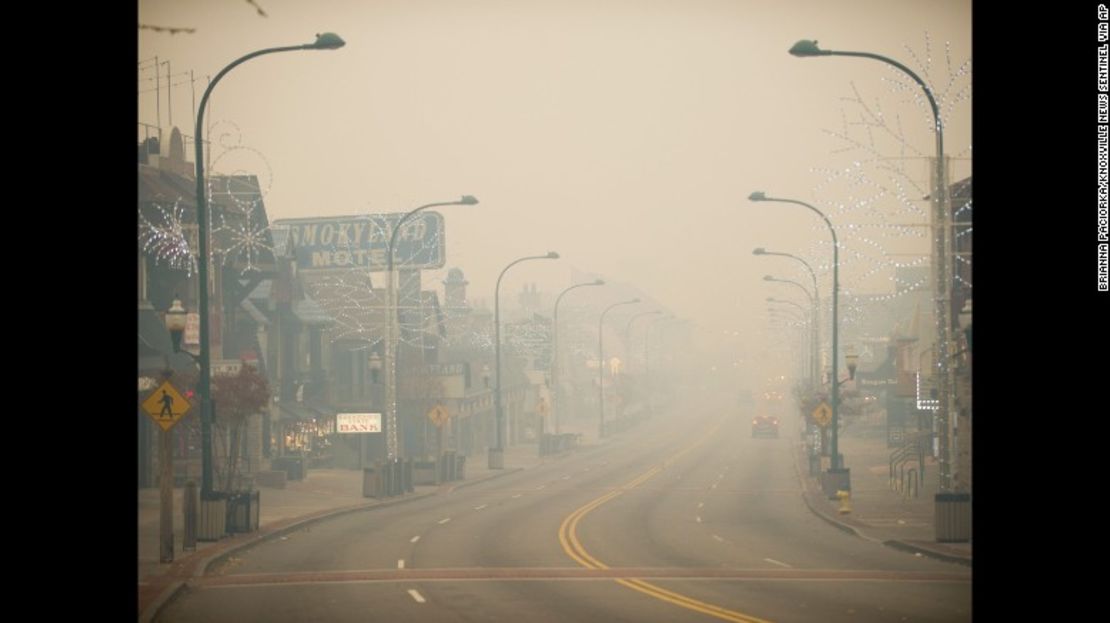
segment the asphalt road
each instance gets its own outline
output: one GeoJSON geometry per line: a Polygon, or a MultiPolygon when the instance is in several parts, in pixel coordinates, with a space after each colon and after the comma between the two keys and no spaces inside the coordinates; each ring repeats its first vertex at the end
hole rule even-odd
{"type": "Polygon", "coordinates": [[[802,501],[785,424],[781,439],[751,439],[749,419],[722,406],[705,412],[662,415],[590,449],[476,485],[418,500],[338,517],[249,549],[195,583],[164,610],[159,620],[168,622],[451,621],[636,621],[971,621],[971,574],[968,568],[908,554],[840,532],[813,516],[802,501]]]}

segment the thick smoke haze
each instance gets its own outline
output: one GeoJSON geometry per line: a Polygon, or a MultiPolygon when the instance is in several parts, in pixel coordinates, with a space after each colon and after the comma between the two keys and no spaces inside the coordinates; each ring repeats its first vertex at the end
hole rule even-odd
{"type": "MultiPolygon", "coordinates": [[[[747,201],[753,190],[807,201],[824,209],[841,232],[841,286],[849,293],[895,294],[894,267],[927,261],[929,158],[933,156],[932,118],[920,88],[880,62],[851,58],[795,58],[786,52],[798,39],[816,39],[823,49],[875,52],[897,59],[929,79],[942,100],[951,182],[971,175],[971,2],[961,1],[855,0],[851,2],[723,0],[653,1],[450,1],[139,0],[139,23],[151,27],[196,29],[191,33],[141,28],[138,34],[138,122],[193,135],[194,110],[209,77],[250,50],[312,42],[316,33],[337,32],[346,42],[344,49],[273,54],[238,67],[215,88],[207,116],[214,143],[213,172],[258,174],[270,219],[406,211],[422,204],[476,195],[479,206],[442,208],[447,230],[447,265],[465,271],[471,299],[492,305],[494,282],[508,261],[556,250],[563,259],[513,269],[501,288],[507,302],[531,282],[553,297],[580,274],[636,286],[673,314],[693,321],[713,363],[756,360],[788,338],[768,320],[765,297],[799,298],[800,294],[763,282],[766,273],[809,283],[799,266],[752,256],[752,248],[764,247],[803,256],[817,269],[825,297],[831,284],[831,245],[823,222],[801,207],[747,201]],[[893,233],[877,224],[911,226],[893,233]]],[[[613,302],[617,296],[599,288],[582,296],[613,302]]],[[[429,275],[425,283],[438,287],[443,275],[429,275]]]]}

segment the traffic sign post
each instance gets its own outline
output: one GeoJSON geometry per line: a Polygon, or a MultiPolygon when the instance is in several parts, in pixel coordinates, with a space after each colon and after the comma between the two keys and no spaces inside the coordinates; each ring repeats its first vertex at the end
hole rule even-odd
{"type": "Polygon", "coordinates": [[[437,457],[442,459],[443,453],[443,431],[444,425],[450,420],[450,415],[447,409],[443,405],[437,404],[427,412],[427,416],[437,428],[437,438],[438,452],[437,457]]]}
{"type": "Polygon", "coordinates": [[[812,416],[817,423],[823,428],[827,427],[832,418],[832,410],[828,403],[823,401],[812,411],[812,416]]]}
{"type": "Polygon", "coordinates": [[[169,430],[193,407],[169,381],[165,380],[141,402],[141,408],[161,427],[159,459],[160,471],[160,562],[165,563],[172,562],[174,558],[173,511],[173,486],[174,482],[172,458],[172,438],[169,430]]]}
{"type": "Polygon", "coordinates": [[[189,412],[192,406],[170,381],[166,380],[152,392],[148,396],[141,404],[142,409],[165,431],[169,431],[181,418],[189,412]]]}

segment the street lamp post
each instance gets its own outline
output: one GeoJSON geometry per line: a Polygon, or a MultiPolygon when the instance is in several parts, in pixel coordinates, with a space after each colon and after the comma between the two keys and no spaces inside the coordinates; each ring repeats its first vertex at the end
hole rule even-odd
{"type": "Polygon", "coordinates": [[[605,282],[601,278],[594,281],[576,284],[569,287],[559,294],[555,302],[553,316],[553,325],[552,354],[551,372],[553,389],[552,394],[552,410],[554,414],[555,434],[561,434],[559,402],[560,388],[558,346],[558,319],[559,305],[564,295],[577,288],[591,286],[602,286],[605,282]]]}
{"type": "Polygon", "coordinates": [[[603,326],[605,315],[614,308],[619,306],[638,303],[641,301],[638,297],[630,300],[616,303],[609,306],[601,313],[599,321],[599,333],[598,348],[599,356],[598,360],[599,376],[599,439],[605,436],[604,415],[604,395],[603,390],[604,368],[605,367],[603,345],[603,326]]]}
{"type": "Polygon", "coordinates": [[[561,256],[557,252],[551,251],[545,255],[522,257],[508,264],[500,273],[495,286],[495,409],[497,432],[497,447],[489,450],[488,459],[488,469],[504,469],[504,443],[503,439],[504,429],[502,402],[501,365],[501,353],[499,295],[500,287],[503,276],[510,268],[517,264],[528,260],[549,259],[557,259],[561,256]]]}
{"type": "MultiPolygon", "coordinates": [[[[799,283],[792,280],[776,278],[770,275],[764,275],[764,281],[792,284],[802,290],[811,304],[811,313],[812,319],[810,323],[811,345],[810,374],[813,375],[818,369],[818,362],[819,356],[816,336],[819,311],[817,308],[816,297],[816,289],[815,294],[811,295],[807,289],[799,283]]],[[[810,382],[812,386],[816,387],[819,380],[819,376],[811,376],[810,382]]]]}
{"type": "Polygon", "coordinates": [[[456,205],[476,205],[479,201],[473,196],[465,195],[458,201],[432,203],[421,206],[410,211],[400,218],[392,230],[387,249],[387,331],[385,346],[386,422],[387,459],[393,460],[400,455],[397,417],[396,348],[399,308],[394,271],[396,239],[405,222],[418,213],[428,208],[456,205]]]}
{"type": "Polygon", "coordinates": [[[930,195],[933,219],[933,248],[932,259],[935,306],[936,338],[938,352],[945,355],[937,357],[941,367],[937,376],[938,384],[938,423],[942,431],[940,442],[940,490],[946,491],[952,488],[949,434],[950,414],[954,412],[954,368],[949,360],[952,324],[950,318],[952,294],[950,215],[946,206],[947,193],[943,144],[943,124],[933,92],[917,74],[896,60],[877,54],[866,52],[821,50],[813,40],[799,40],[788,52],[796,57],[839,56],[870,58],[894,67],[907,75],[922,88],[930,106],[934,122],[936,158],[934,188],[930,195]]]}
{"type": "Polygon", "coordinates": [[[768,307],[767,311],[771,314],[771,318],[791,322],[802,328],[798,350],[798,367],[800,375],[804,375],[809,367],[806,356],[807,349],[806,344],[812,334],[811,322],[806,311],[802,306],[787,300],[779,300],[769,297],[765,299],[769,303],[781,303],[791,305],[799,310],[800,315],[794,315],[785,308],[768,307]]]}
{"type": "MultiPolygon", "coordinates": [[[[664,312],[657,310],[640,313],[632,316],[627,323],[624,335],[627,352],[629,353],[628,358],[630,364],[632,360],[631,354],[632,350],[631,338],[630,340],[632,325],[636,319],[647,316],[662,314],[664,312]]],[[[645,336],[645,344],[646,342],[646,334],[645,336]]]]}
{"type": "MultiPolygon", "coordinates": [[[[381,372],[383,367],[382,358],[376,351],[372,351],[368,358],[368,367],[370,375],[371,385],[371,392],[370,396],[371,410],[376,406],[380,407],[380,402],[381,397],[379,392],[375,390],[380,380],[381,372]]],[[[359,469],[364,469],[366,458],[367,433],[359,434],[359,469]]]]}
{"type": "Polygon", "coordinates": [[[812,325],[813,358],[811,374],[814,392],[816,393],[820,386],[820,379],[821,375],[820,364],[820,299],[816,276],[814,270],[804,259],[788,253],[769,251],[761,247],[753,250],[753,255],[781,256],[791,258],[801,263],[810,274],[814,290],[813,298],[814,304],[814,313],[812,325]]]}
{"type": "Polygon", "coordinates": [[[644,349],[644,374],[647,390],[647,405],[649,414],[653,413],[652,399],[655,387],[651,380],[651,371],[649,359],[649,338],[651,328],[657,323],[661,321],[672,321],[676,319],[672,313],[656,319],[650,323],[645,330],[644,349]]]}
{"type": "Polygon", "coordinates": [[[762,191],[752,192],[748,199],[754,202],[771,201],[796,204],[807,208],[819,215],[824,221],[827,226],[832,237],[833,245],[833,278],[832,301],[832,328],[831,349],[833,376],[831,386],[832,427],[831,442],[831,463],[830,472],[841,473],[840,455],[838,449],[839,399],[839,390],[836,375],[838,363],[838,303],[839,281],[839,247],[835,229],[831,222],[825,214],[810,204],[800,201],[791,199],[767,197],[762,191]]]}
{"type": "Polygon", "coordinates": [[[208,498],[212,492],[213,469],[212,460],[212,412],[210,394],[210,366],[208,276],[208,223],[206,186],[204,181],[203,136],[203,121],[207,103],[213,89],[230,70],[250,59],[267,54],[289,51],[306,50],[329,50],[341,48],[346,43],[335,33],[317,34],[316,41],[310,44],[269,48],[246,54],[223,68],[211,81],[203,94],[197,114],[195,130],[195,163],[198,246],[197,270],[199,287],[199,340],[200,344],[199,373],[197,392],[201,405],[202,449],[202,498],[208,498]]]}

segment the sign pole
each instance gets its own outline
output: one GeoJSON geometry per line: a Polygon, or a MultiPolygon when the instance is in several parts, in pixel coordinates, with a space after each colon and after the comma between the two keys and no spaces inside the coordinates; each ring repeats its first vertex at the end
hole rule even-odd
{"type": "Polygon", "coordinates": [[[161,469],[160,482],[160,562],[165,563],[174,562],[173,507],[173,475],[172,452],[172,435],[170,430],[162,429],[160,433],[160,452],[159,461],[161,469]]]}
{"type": "Polygon", "coordinates": [[[192,406],[167,379],[147,396],[141,403],[141,407],[161,429],[159,437],[160,495],[160,562],[165,563],[173,562],[174,557],[173,514],[173,494],[174,474],[172,460],[172,439],[171,428],[188,412],[192,406]]]}

